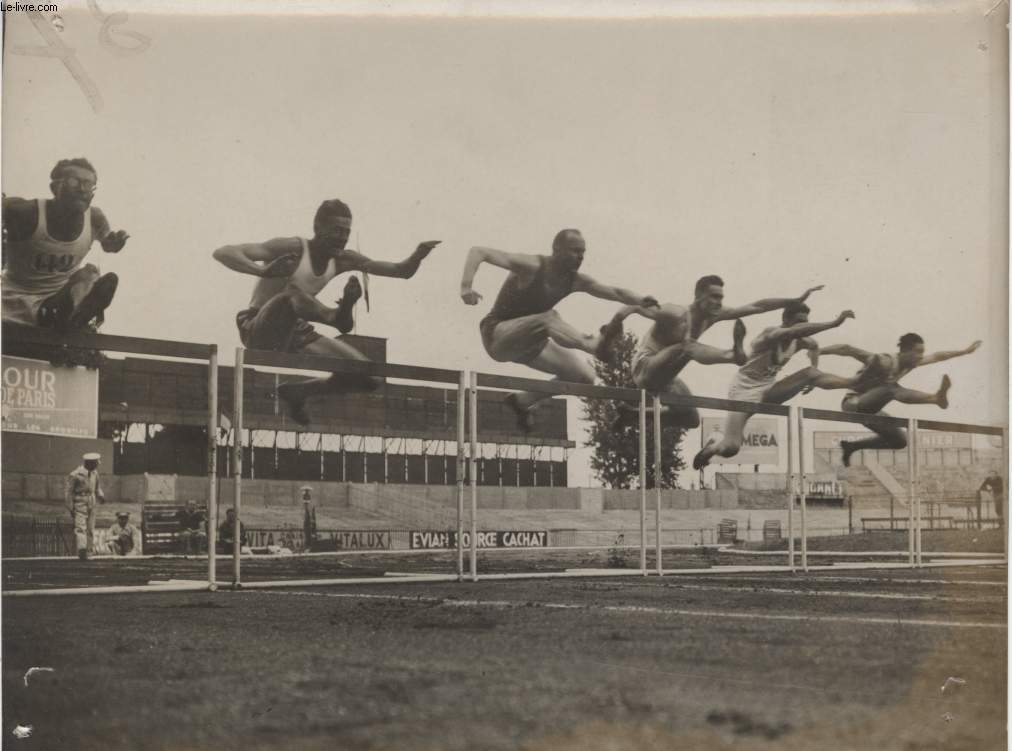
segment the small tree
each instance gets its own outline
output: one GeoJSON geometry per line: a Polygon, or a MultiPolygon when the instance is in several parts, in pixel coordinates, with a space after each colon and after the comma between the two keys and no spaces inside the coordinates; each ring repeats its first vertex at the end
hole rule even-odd
{"type": "MultiPolygon", "coordinates": [[[[630,404],[624,407],[613,400],[583,399],[585,418],[591,423],[588,439],[584,445],[594,449],[590,462],[594,474],[606,487],[626,489],[639,486],[639,430],[638,405],[630,404]]],[[[625,333],[616,343],[612,362],[595,361],[594,368],[600,381],[607,386],[635,388],[632,377],[632,360],[638,340],[631,334],[625,333]]],[[[685,466],[679,451],[684,429],[671,426],[662,418],[661,446],[662,450],[661,488],[678,488],[677,473],[685,466]]],[[[649,488],[654,486],[653,448],[654,444],[653,414],[647,413],[647,480],[649,488]]]]}

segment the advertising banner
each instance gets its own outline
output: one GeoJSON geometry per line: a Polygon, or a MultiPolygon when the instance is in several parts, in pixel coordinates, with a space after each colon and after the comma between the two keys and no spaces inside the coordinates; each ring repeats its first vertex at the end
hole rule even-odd
{"type": "MultiPolygon", "coordinates": [[[[781,437],[782,421],[775,418],[753,416],[746,424],[741,448],[735,456],[726,458],[716,455],[710,459],[710,464],[749,465],[780,465],[781,448],[784,442],[781,437]]],[[[720,417],[703,417],[701,434],[704,445],[714,434],[718,438],[723,435],[724,419],[720,417]]]]}
{"type": "Polygon", "coordinates": [[[3,355],[2,360],[2,430],[7,431],[79,438],[97,438],[99,374],[97,370],[90,370],[83,367],[54,367],[47,362],[3,355]]]}
{"type": "MultiPolygon", "coordinates": [[[[547,531],[526,531],[478,531],[477,536],[477,548],[547,548],[548,536],[547,531]]],[[[411,531],[410,536],[410,548],[415,549],[455,549],[457,544],[455,531],[411,531]]],[[[463,534],[463,547],[470,547],[470,532],[466,530],[463,534]]]]}

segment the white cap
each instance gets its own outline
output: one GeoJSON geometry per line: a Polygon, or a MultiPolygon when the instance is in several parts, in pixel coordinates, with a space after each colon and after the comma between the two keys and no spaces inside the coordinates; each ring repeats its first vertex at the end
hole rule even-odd
{"type": "Polygon", "coordinates": [[[94,452],[86,453],[82,457],[84,461],[99,461],[101,457],[100,453],[94,452]]]}

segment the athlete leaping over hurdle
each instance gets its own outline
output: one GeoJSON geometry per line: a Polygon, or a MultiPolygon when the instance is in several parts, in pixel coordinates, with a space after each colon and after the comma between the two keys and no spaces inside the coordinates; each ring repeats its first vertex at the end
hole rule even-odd
{"type": "MultiPolygon", "coordinates": [[[[322,202],[314,218],[314,236],[308,240],[297,237],[276,238],[265,242],[224,246],[214,251],[213,258],[232,270],[258,277],[249,306],[237,314],[236,321],[243,345],[249,348],[322,355],[367,361],[363,354],[346,342],[321,336],[308,322],[316,322],[336,327],[342,333],[350,332],[354,326],[353,307],[363,292],[357,278],[352,276],[345,285],[343,298],[331,309],[316,298],[335,276],[346,271],[359,271],[379,276],[410,279],[439,241],[423,241],[408,258],[400,262],[376,261],[345,247],[349,237],[352,219],[350,209],[339,199],[322,202]]],[[[302,424],[310,422],[303,403],[311,395],[373,390],[380,384],[377,378],[336,373],[330,376],[280,384],[277,394],[286,404],[293,419],[302,424]]]]}
{"type": "MultiPolygon", "coordinates": [[[[822,372],[816,368],[819,347],[812,336],[821,332],[838,327],[855,315],[851,310],[842,311],[833,321],[814,323],[808,322],[809,307],[804,303],[791,303],[782,312],[782,326],[766,328],[752,343],[750,359],[738,370],[729,389],[728,400],[775,404],[782,404],[802,392],[813,388],[828,389],[849,388],[854,380],[822,372]],[[808,349],[812,358],[812,365],[780,380],[776,380],[780,371],[799,349],[808,349]]],[[[727,412],[722,438],[711,438],[693,460],[693,468],[698,470],[707,465],[713,456],[734,457],[740,449],[745,426],[752,414],[740,412],[727,412]]]]}
{"type": "MultiPolygon", "coordinates": [[[[619,287],[603,284],[579,272],[586,249],[584,238],[578,229],[563,229],[553,239],[551,256],[511,253],[484,247],[472,247],[467,257],[461,282],[461,297],[466,304],[475,306],[482,298],[472,287],[474,277],[481,263],[489,263],[509,271],[491,311],[480,323],[483,346],[495,361],[520,363],[555,376],[559,380],[581,383],[594,383],[594,370],[572,351],[579,350],[607,360],[619,331],[603,332],[595,335],[582,333],[563,320],[554,309],[555,305],[571,293],[584,292],[602,299],[649,308],[658,304],[655,299],[619,287]]],[[[528,432],[533,426],[532,407],[549,396],[535,391],[508,395],[506,402],[515,412],[521,429],[528,432]]]]}
{"type": "MultiPolygon", "coordinates": [[[[686,384],[677,377],[690,361],[706,364],[732,363],[743,366],[747,359],[743,345],[746,330],[741,318],[804,303],[811,293],[820,290],[822,286],[813,287],[796,298],[767,298],[736,308],[723,307],[724,283],[720,276],[708,275],[699,279],[695,286],[695,300],[688,306],[666,304],[654,309],[627,307],[620,310],[606,327],[609,331],[615,328],[621,329],[623,319],[635,313],[655,321],[640,343],[633,360],[633,378],[637,387],[657,392],[688,396],[692,395],[686,384]],[[717,322],[735,320],[732,348],[724,350],[699,343],[698,338],[717,322]]],[[[666,418],[672,425],[684,428],[699,427],[699,412],[693,407],[667,405],[666,418]]]]}
{"type": "MultiPolygon", "coordinates": [[[[821,354],[853,357],[864,364],[851,385],[852,391],[845,396],[842,403],[843,411],[867,414],[887,414],[881,410],[892,400],[908,404],[934,404],[944,409],[948,407],[948,393],[952,381],[945,374],[938,389],[934,394],[900,387],[898,381],[915,368],[969,354],[977,350],[982,343],[978,340],[963,350],[938,352],[925,356],[924,340],[917,333],[906,333],[899,339],[897,354],[875,354],[847,345],[832,345],[822,349],[821,354]]],[[[877,436],[855,441],[841,441],[844,465],[849,466],[852,454],[863,449],[901,449],[907,446],[906,432],[896,427],[868,426],[877,436]]]]}

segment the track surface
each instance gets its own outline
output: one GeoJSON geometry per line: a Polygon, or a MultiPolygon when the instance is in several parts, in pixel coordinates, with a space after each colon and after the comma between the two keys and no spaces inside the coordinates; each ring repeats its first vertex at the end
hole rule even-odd
{"type": "Polygon", "coordinates": [[[261,591],[4,599],[3,699],[5,747],[24,749],[464,749],[966,749],[1005,749],[1007,636],[1007,572],[997,567],[799,574],[683,575],[676,577],[353,586],[261,591]],[[16,724],[33,726],[33,737],[15,742],[10,733],[16,724]],[[55,671],[33,673],[26,688],[23,675],[32,666],[52,667],[55,671]],[[947,691],[939,691],[949,676],[967,681],[947,691]]]}

